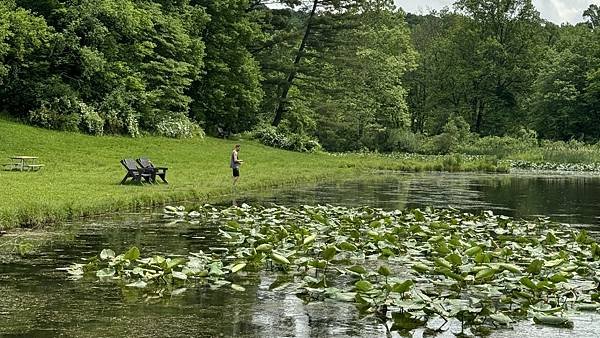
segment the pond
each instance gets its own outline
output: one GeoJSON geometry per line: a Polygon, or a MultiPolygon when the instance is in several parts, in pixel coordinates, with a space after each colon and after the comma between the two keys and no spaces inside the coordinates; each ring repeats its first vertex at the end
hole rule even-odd
{"type": "MultiPolygon", "coordinates": [[[[23,257],[11,256],[0,263],[0,337],[115,337],[130,336],[147,337],[168,336],[172,337],[231,336],[241,337],[322,336],[358,336],[363,337],[386,336],[386,329],[372,317],[360,315],[353,304],[328,301],[305,304],[292,292],[269,290],[278,276],[276,272],[254,273],[237,282],[245,288],[244,293],[228,288],[192,288],[184,292],[166,297],[136,289],[118,287],[113,283],[92,279],[70,280],[65,272],[57,270],[108,248],[121,252],[133,245],[140,247],[143,256],[185,254],[221,245],[217,228],[196,224],[163,220],[161,212],[147,212],[115,215],[59,227],[51,244],[23,257]]],[[[574,224],[595,233],[600,223],[597,207],[600,203],[600,177],[565,175],[505,175],[430,173],[416,174],[386,173],[382,172],[344,181],[325,183],[239,197],[236,203],[297,205],[304,204],[332,204],[346,206],[371,206],[386,209],[399,209],[432,206],[441,208],[449,206],[476,213],[486,210],[520,218],[547,216],[556,221],[574,224]]],[[[560,329],[536,326],[528,322],[517,323],[513,328],[495,331],[493,337],[512,337],[526,334],[535,337],[553,336],[585,337],[600,336],[597,313],[574,317],[575,329],[560,329]]],[[[460,330],[455,327],[437,336],[451,337],[460,330]]],[[[416,330],[415,337],[423,336],[423,331],[416,330]]],[[[4,245],[13,241],[12,237],[3,241],[4,245]]]]}

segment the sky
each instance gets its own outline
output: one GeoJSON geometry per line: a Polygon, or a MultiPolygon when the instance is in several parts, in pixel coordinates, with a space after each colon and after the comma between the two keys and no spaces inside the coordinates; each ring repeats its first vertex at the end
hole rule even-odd
{"type": "MultiPolygon", "coordinates": [[[[575,24],[584,21],[582,17],[582,12],[588,8],[590,4],[596,4],[600,5],[600,0],[533,0],[533,3],[543,18],[557,24],[566,23],[575,24]]],[[[403,8],[407,12],[418,14],[421,12],[426,13],[431,9],[439,10],[446,6],[450,7],[455,0],[395,0],[396,5],[403,8]]]]}

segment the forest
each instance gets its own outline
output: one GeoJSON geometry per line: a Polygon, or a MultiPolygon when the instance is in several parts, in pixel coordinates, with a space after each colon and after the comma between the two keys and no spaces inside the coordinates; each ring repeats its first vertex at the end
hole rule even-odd
{"type": "Polygon", "coordinates": [[[600,7],[592,4],[582,14],[582,23],[557,25],[542,18],[530,0],[457,0],[451,8],[422,15],[406,13],[388,0],[10,0],[0,0],[0,112],[13,119],[45,128],[99,135],[160,135],[174,138],[246,133],[270,145],[296,150],[358,151],[448,153],[460,140],[492,137],[596,143],[600,140],[600,7]]]}

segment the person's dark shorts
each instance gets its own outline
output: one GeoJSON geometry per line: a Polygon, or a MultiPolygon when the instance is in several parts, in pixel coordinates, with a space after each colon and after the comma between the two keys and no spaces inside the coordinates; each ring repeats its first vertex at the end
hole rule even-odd
{"type": "Polygon", "coordinates": [[[240,168],[233,168],[233,177],[238,177],[240,176],[239,169],[240,168]]]}

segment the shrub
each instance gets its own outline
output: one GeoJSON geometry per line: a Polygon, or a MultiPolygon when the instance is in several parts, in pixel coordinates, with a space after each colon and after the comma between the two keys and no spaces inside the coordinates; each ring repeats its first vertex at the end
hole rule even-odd
{"type": "Polygon", "coordinates": [[[525,151],[533,146],[529,143],[509,136],[500,137],[496,136],[486,136],[488,137],[477,138],[472,140],[466,144],[457,147],[457,151],[465,154],[474,155],[493,155],[499,158],[504,158],[511,154],[524,151],[525,151]]]}
{"type": "Polygon", "coordinates": [[[107,95],[99,106],[99,111],[105,122],[105,132],[115,134],[127,133],[132,137],[136,137],[140,135],[139,114],[140,107],[144,105],[144,98],[137,95],[122,88],[117,88],[107,95]]]}
{"type": "Polygon", "coordinates": [[[251,134],[252,137],[265,145],[278,148],[301,152],[312,152],[320,150],[321,146],[318,141],[315,140],[306,135],[301,134],[285,133],[278,130],[274,127],[269,125],[263,125],[254,130],[251,134]]]}
{"type": "Polygon", "coordinates": [[[40,107],[29,112],[29,120],[34,124],[46,128],[67,131],[79,131],[79,125],[81,121],[80,110],[80,103],[76,98],[68,96],[61,96],[48,101],[42,101],[40,107]]]}
{"type": "Polygon", "coordinates": [[[103,135],[104,120],[100,116],[96,110],[92,107],[80,101],[79,106],[81,118],[81,126],[82,130],[90,134],[95,135],[103,135]]]}
{"type": "Polygon", "coordinates": [[[378,148],[382,151],[387,152],[395,152],[418,153],[422,150],[423,136],[404,129],[387,129],[378,136],[379,142],[378,148]]]}
{"type": "Polygon", "coordinates": [[[191,121],[186,116],[180,115],[173,117],[168,117],[163,120],[157,124],[156,129],[157,133],[162,136],[174,138],[191,138],[197,136],[204,137],[204,131],[196,124],[191,121]]]}

